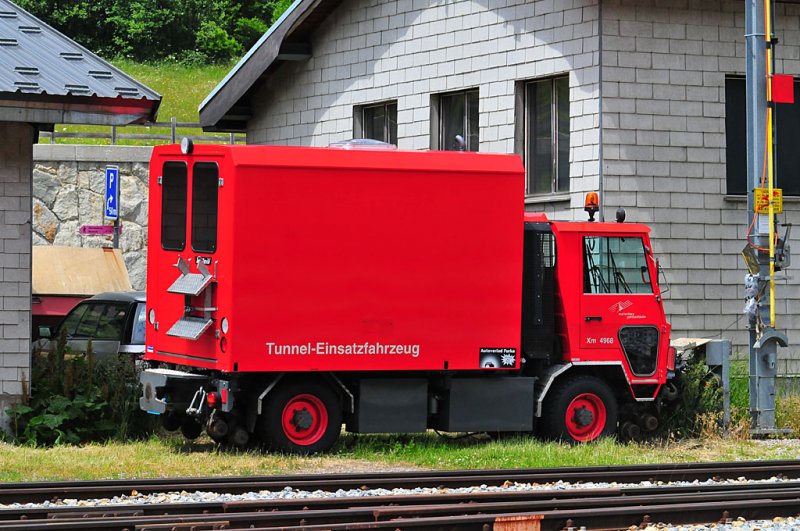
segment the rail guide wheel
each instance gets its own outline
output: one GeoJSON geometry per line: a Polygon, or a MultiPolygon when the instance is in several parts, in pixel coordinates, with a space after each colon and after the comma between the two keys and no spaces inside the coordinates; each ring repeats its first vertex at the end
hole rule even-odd
{"type": "Polygon", "coordinates": [[[542,418],[542,433],[546,438],[558,439],[570,442],[590,442],[602,437],[609,437],[615,435],[618,418],[618,406],[612,390],[604,381],[592,376],[585,375],[570,378],[559,384],[546,398],[542,418]]]}
{"type": "Polygon", "coordinates": [[[338,397],[334,391],[321,382],[288,382],[278,387],[265,399],[263,412],[259,419],[259,436],[269,449],[277,451],[298,454],[308,454],[326,451],[334,445],[341,431],[342,413],[338,397]]]}

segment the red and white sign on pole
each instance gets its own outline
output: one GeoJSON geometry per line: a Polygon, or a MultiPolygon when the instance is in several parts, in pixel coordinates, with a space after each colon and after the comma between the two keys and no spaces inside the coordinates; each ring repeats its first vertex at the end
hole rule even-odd
{"type": "MultiPolygon", "coordinates": [[[[79,233],[84,236],[91,235],[113,235],[115,227],[111,225],[84,225],[79,228],[79,233]]],[[[123,227],[119,226],[119,232],[121,233],[123,227]]]]}

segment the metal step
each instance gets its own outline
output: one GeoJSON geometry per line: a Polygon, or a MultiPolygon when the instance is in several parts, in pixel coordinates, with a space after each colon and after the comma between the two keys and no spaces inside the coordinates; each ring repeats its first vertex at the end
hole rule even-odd
{"type": "Polygon", "coordinates": [[[168,288],[167,292],[172,293],[195,296],[199,295],[211,282],[213,279],[213,275],[204,275],[197,273],[190,273],[181,276],[168,288]]]}
{"type": "Polygon", "coordinates": [[[213,320],[201,317],[184,316],[180,319],[171,327],[167,333],[168,336],[179,337],[192,340],[195,340],[212,325],[213,320]]]}

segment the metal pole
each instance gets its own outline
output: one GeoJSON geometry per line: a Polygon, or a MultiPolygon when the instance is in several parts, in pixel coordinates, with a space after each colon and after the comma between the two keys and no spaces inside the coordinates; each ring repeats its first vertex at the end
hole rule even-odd
{"type": "Polygon", "coordinates": [[[786,346],[787,341],[784,335],[774,329],[774,323],[771,318],[771,275],[769,246],[773,243],[770,234],[770,215],[756,214],[754,210],[754,188],[766,188],[767,172],[773,169],[767,158],[768,148],[767,118],[768,114],[767,79],[767,41],[772,38],[767,34],[765,0],[746,0],[746,69],[748,198],[747,202],[749,237],[758,259],[758,306],[749,323],[750,349],[750,397],[751,433],[758,434],[776,433],[775,414],[775,381],[777,374],[777,346],[786,346]]]}

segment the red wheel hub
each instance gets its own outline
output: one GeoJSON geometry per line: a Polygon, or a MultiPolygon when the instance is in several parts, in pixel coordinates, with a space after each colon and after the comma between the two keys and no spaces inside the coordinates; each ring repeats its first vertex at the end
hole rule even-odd
{"type": "Polygon", "coordinates": [[[282,412],[281,421],[284,433],[290,441],[298,445],[305,446],[312,445],[322,438],[328,426],[328,416],[327,409],[323,401],[313,394],[299,394],[289,400],[282,412]]]}
{"type": "Polygon", "coordinates": [[[568,406],[566,412],[566,426],[568,434],[577,441],[584,442],[591,441],[597,439],[603,431],[606,423],[607,414],[604,402],[596,395],[592,393],[584,393],[575,397],[568,406]]]}

